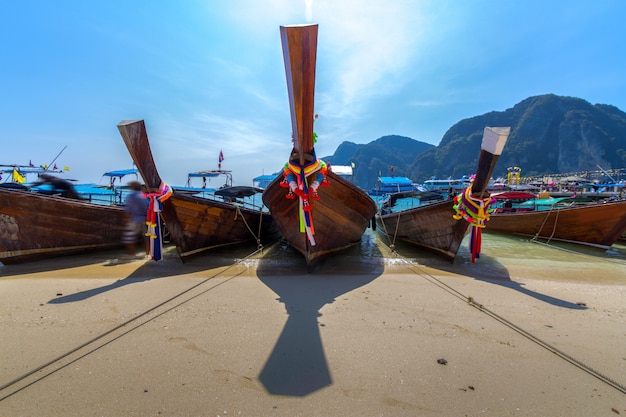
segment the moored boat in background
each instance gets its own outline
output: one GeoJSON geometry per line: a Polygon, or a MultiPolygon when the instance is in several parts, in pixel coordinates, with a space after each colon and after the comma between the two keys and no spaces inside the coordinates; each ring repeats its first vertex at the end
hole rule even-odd
{"type": "Polygon", "coordinates": [[[504,192],[492,196],[501,203],[491,216],[487,232],[525,236],[537,239],[561,241],[592,246],[604,249],[611,247],[626,232],[626,200],[599,202],[593,202],[586,197],[582,202],[580,198],[565,198],[537,199],[533,194],[504,192]],[[544,204],[548,200],[552,204],[544,204]]]}
{"type": "Polygon", "coordinates": [[[112,248],[121,246],[121,238],[125,222],[125,213],[122,207],[97,204],[82,200],[12,188],[0,187],[0,263],[11,264],[59,256],[112,248]]]}
{"type": "Polygon", "coordinates": [[[291,115],[293,142],[293,149],[282,175],[272,181],[263,192],[263,201],[272,214],[284,238],[299,252],[303,255],[309,268],[322,259],[359,243],[365,230],[371,223],[376,211],[376,204],[365,192],[350,182],[328,169],[325,163],[316,157],[314,145],[314,98],[318,25],[281,26],[280,28],[291,115]]]}
{"type": "Polygon", "coordinates": [[[406,177],[392,175],[385,177],[378,177],[375,187],[369,192],[370,195],[381,196],[394,193],[418,191],[427,191],[424,187],[414,184],[412,180],[406,177]]]}
{"type": "MultiPolygon", "coordinates": [[[[470,225],[469,221],[454,219],[456,201],[450,198],[426,204],[422,201],[416,204],[410,204],[401,200],[408,198],[423,198],[423,192],[401,196],[396,200],[394,205],[387,206],[385,210],[378,213],[376,217],[377,229],[389,238],[393,247],[397,239],[433,252],[451,260],[455,258],[460,245],[466,234],[470,225]]],[[[495,127],[485,127],[477,171],[474,181],[463,191],[462,198],[468,200],[467,204],[476,206],[483,216],[479,221],[484,221],[485,207],[490,199],[489,194],[486,190],[491,175],[508,137],[511,128],[495,127]]],[[[479,249],[479,240],[477,244],[479,249]]]]}
{"type": "Polygon", "coordinates": [[[471,185],[471,180],[467,175],[459,179],[440,179],[432,178],[423,182],[422,187],[429,191],[435,191],[452,194],[458,192],[465,190],[469,186],[471,185]]]}

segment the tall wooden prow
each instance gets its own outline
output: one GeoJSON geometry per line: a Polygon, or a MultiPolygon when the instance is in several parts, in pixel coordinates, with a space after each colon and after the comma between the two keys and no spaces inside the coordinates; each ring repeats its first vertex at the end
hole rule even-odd
{"type": "Polygon", "coordinates": [[[488,195],[486,190],[488,186],[491,175],[507,141],[510,131],[510,127],[485,127],[482,140],[478,166],[475,178],[472,185],[472,194],[478,198],[484,198],[488,195]]]}
{"type": "Polygon", "coordinates": [[[297,250],[303,254],[309,267],[320,260],[341,250],[357,244],[376,213],[376,204],[364,191],[332,172],[325,163],[315,156],[314,109],[315,79],[318,24],[304,25],[281,26],[280,31],[286,75],[291,118],[293,148],[283,170],[283,174],[267,186],[263,194],[263,202],[269,209],[284,238],[297,250]]]}
{"type": "Polygon", "coordinates": [[[318,24],[281,26],[280,30],[289,100],[294,148],[289,160],[297,160],[301,166],[314,161],[314,103],[316,60],[318,29],[318,24]]]}

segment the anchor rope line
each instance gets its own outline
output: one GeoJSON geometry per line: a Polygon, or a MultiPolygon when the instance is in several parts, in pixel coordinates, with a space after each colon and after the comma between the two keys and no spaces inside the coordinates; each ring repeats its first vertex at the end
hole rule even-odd
{"type": "Polygon", "coordinates": [[[231,276],[224,281],[219,283],[173,305],[167,306],[173,302],[210,281],[220,276],[258,254],[261,250],[256,250],[248,255],[237,260],[232,264],[222,268],[209,277],[190,287],[174,295],[168,299],[148,309],[134,317],[104,332],[37,367],[1,385],[0,386],[0,393],[5,390],[15,385],[36,373],[40,372],[77,353],[81,350],[94,345],[90,350],[71,360],[65,364],[60,364],[54,369],[43,375],[38,377],[33,381],[15,390],[0,397],[1,402],[36,383],[68,366],[140,327],[194,299],[214,289],[227,283],[241,275],[243,271],[233,272],[231,276]],[[126,327],[136,322],[137,325],[116,336],[109,340],[105,340],[105,338],[126,327]],[[151,317],[145,317],[163,307],[167,307],[166,309],[151,317]],[[99,345],[95,344],[100,341],[103,342],[99,345]],[[144,317],[146,321],[141,321],[144,317]]]}
{"type": "MultiPolygon", "coordinates": [[[[541,225],[536,234],[533,238],[533,240],[537,240],[550,215],[553,212],[554,208],[553,205],[547,212],[547,213],[541,225]]],[[[548,239],[547,237],[547,243],[549,243],[553,237],[556,231],[557,224],[559,211],[557,209],[556,212],[556,216],[554,222],[552,233],[548,239]]]]}
{"type": "Polygon", "coordinates": [[[397,212],[397,218],[396,227],[393,235],[390,234],[387,228],[386,223],[380,211],[379,207],[377,213],[381,219],[381,223],[382,225],[384,230],[384,234],[389,242],[389,246],[392,252],[395,250],[395,245],[401,212],[397,212]]]}
{"type": "Polygon", "coordinates": [[[626,385],[623,384],[607,376],[549,343],[522,328],[511,321],[484,306],[476,301],[473,297],[465,295],[421,268],[412,261],[402,256],[398,255],[400,259],[409,265],[410,270],[427,281],[443,289],[456,297],[466,301],[469,305],[513,330],[529,340],[535,343],[592,376],[626,395],[626,385]]]}
{"type": "MultiPolygon", "coordinates": [[[[595,258],[596,257],[583,252],[565,248],[557,246],[548,242],[543,242],[539,240],[533,238],[527,242],[532,243],[543,245],[548,247],[554,249],[577,255],[588,256],[595,258]]],[[[614,263],[620,265],[626,265],[626,261],[618,259],[612,258],[606,258],[602,261],[614,263]]]]}
{"type": "Polygon", "coordinates": [[[259,224],[257,238],[257,249],[262,251],[263,247],[261,241],[262,224],[263,216],[263,207],[259,207],[259,224]]]}
{"type": "Polygon", "coordinates": [[[254,237],[257,244],[257,248],[260,249],[262,248],[260,240],[261,231],[262,213],[260,213],[259,220],[259,230],[258,235],[256,235],[248,223],[245,217],[241,211],[241,208],[237,205],[235,205],[236,209],[235,221],[237,219],[237,215],[241,217],[244,223],[244,224],[253,237],[254,237]]]}

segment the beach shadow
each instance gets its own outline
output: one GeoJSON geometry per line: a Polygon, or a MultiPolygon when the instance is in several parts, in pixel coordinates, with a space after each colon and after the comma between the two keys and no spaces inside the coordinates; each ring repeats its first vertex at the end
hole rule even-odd
{"type": "Polygon", "coordinates": [[[587,310],[586,305],[571,302],[544,294],[525,288],[523,284],[512,280],[506,268],[493,258],[487,255],[481,254],[479,260],[473,264],[469,261],[469,255],[467,260],[463,260],[462,255],[460,256],[461,261],[455,263],[445,270],[459,274],[484,282],[509,288],[548,304],[558,307],[576,310],[587,310]]]}
{"type": "Polygon", "coordinates": [[[279,244],[274,253],[266,254],[260,262],[257,272],[259,279],[269,288],[279,296],[277,301],[284,304],[288,317],[281,333],[258,378],[270,394],[301,397],[332,384],[332,378],[326,359],[320,335],[318,319],[321,315],[320,311],[325,305],[333,303],[340,296],[373,281],[383,273],[384,262],[371,238],[364,234],[360,245],[343,252],[321,263],[312,271],[308,272],[303,258],[284,243],[279,244]]]}
{"type": "Polygon", "coordinates": [[[509,271],[497,259],[482,253],[475,263],[471,263],[471,254],[464,243],[458,252],[454,262],[443,259],[439,256],[432,254],[415,247],[401,243],[396,243],[396,252],[400,255],[407,258],[417,259],[418,263],[429,267],[460,275],[494,285],[499,285],[514,290],[543,302],[559,307],[577,310],[584,310],[588,308],[584,305],[575,303],[530,290],[523,286],[525,285],[512,280],[509,271]]]}
{"type": "Polygon", "coordinates": [[[60,304],[83,301],[90,298],[125,286],[139,283],[150,280],[191,274],[231,265],[235,262],[237,253],[252,253],[255,248],[243,245],[235,252],[223,249],[197,256],[186,262],[182,263],[173,247],[163,254],[163,258],[159,261],[132,259],[127,259],[120,252],[118,257],[107,258],[104,262],[100,261],[103,267],[111,267],[134,262],[143,262],[139,267],[126,277],[110,284],[80,292],[61,296],[50,300],[47,304],[60,304]]]}
{"type": "Polygon", "coordinates": [[[22,263],[5,265],[0,263],[0,277],[5,276],[15,276],[32,274],[86,266],[102,263],[112,259],[119,259],[126,253],[124,248],[116,248],[76,254],[64,255],[60,255],[49,258],[23,262],[22,263]]]}

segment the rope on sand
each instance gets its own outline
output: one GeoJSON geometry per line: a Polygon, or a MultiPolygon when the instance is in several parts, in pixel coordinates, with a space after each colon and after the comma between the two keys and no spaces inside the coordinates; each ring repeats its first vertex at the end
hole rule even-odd
{"type": "Polygon", "coordinates": [[[466,302],[472,307],[494,319],[520,334],[529,340],[534,342],[545,349],[551,352],[606,384],[623,393],[626,394],[626,385],[620,383],[596,370],[590,366],[578,360],[570,355],[522,328],[476,301],[473,297],[465,295],[426,271],[418,264],[398,254],[399,258],[409,265],[410,270],[427,281],[441,288],[456,297],[466,302]]]}
{"type": "Polygon", "coordinates": [[[218,277],[261,252],[260,248],[250,254],[219,270],[209,277],[153,307],[89,340],[47,362],[0,386],[0,398],[0,402],[16,394],[34,384],[55,373],[101,348],[130,333],[136,329],[198,297],[224,284],[241,275],[243,271],[233,272],[231,276],[224,281],[217,284],[185,299],[172,306],[167,305],[214,279],[218,277]],[[3,395],[1,392],[13,386],[34,374],[51,367],[58,363],[58,366],[23,386],[18,388],[11,392],[3,395]],[[64,364],[59,362],[87,347],[91,349],[64,364]],[[126,330],[120,334],[114,335],[114,333],[136,322],[137,322],[135,326],[126,330]],[[150,317],[145,317],[163,307],[168,308],[150,317]],[[112,336],[107,341],[106,336],[112,336]]]}
{"type": "MultiPolygon", "coordinates": [[[[573,254],[584,256],[593,256],[586,253],[579,251],[557,246],[549,242],[543,242],[539,240],[536,237],[529,240],[528,242],[538,244],[554,249],[573,254]]],[[[604,261],[614,263],[621,265],[626,265],[626,261],[619,259],[605,258],[604,261]]]]}

